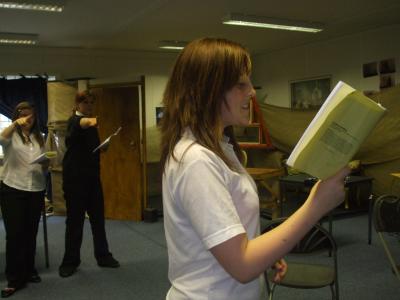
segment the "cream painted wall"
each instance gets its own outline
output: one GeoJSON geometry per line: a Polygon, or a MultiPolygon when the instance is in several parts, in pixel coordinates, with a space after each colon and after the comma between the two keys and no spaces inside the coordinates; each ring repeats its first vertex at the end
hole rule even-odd
{"type": "Polygon", "coordinates": [[[147,127],[151,127],[156,125],[156,117],[155,108],[163,105],[161,104],[164,91],[168,78],[168,74],[163,75],[165,76],[159,75],[149,75],[145,77],[145,82],[146,104],[146,119],[147,127]]]}
{"type": "Polygon", "coordinates": [[[160,76],[162,75],[150,75],[145,78],[146,105],[147,143],[147,158],[148,162],[158,162],[160,157],[160,133],[158,128],[156,125],[156,113],[155,108],[162,106],[162,99],[165,87],[168,79],[168,75],[160,76]]]}
{"type": "Polygon", "coordinates": [[[46,73],[50,75],[56,75],[58,79],[79,78],[88,78],[132,77],[151,74],[157,75],[159,74],[163,75],[168,73],[170,67],[176,57],[176,53],[124,51],[63,48],[21,47],[2,46],[0,49],[0,58],[1,74],[41,74],[46,73]]]}
{"type": "Polygon", "coordinates": [[[286,107],[290,107],[290,97],[289,82],[293,80],[326,75],[332,75],[331,83],[332,87],[340,80],[345,82],[360,90],[379,90],[379,77],[362,78],[362,64],[395,57],[397,72],[395,82],[400,84],[400,25],[382,28],[344,37],[285,50],[259,55],[253,57],[253,83],[262,87],[257,93],[258,100],[269,104],[286,107]]]}

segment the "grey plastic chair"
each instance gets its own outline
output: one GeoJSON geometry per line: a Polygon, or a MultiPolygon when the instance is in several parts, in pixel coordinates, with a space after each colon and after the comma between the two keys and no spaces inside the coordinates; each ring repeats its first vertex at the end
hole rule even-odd
{"type": "MultiPolygon", "coordinates": [[[[290,257],[286,258],[288,269],[286,275],[280,283],[273,283],[274,270],[266,270],[265,275],[269,299],[272,300],[277,287],[281,286],[290,288],[307,289],[321,288],[329,286],[331,291],[332,299],[339,299],[339,291],[337,265],[337,246],[331,234],[320,225],[316,224],[290,252],[290,257]],[[306,259],[301,259],[300,256],[306,256],[306,259]],[[318,263],[314,262],[318,259],[318,263]]],[[[287,218],[280,218],[272,221],[262,232],[267,232],[285,221],[287,218]]]]}

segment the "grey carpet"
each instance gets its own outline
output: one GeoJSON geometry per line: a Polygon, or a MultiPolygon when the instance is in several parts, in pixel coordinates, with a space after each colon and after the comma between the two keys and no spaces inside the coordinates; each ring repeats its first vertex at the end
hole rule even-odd
{"type": "MultiPolygon", "coordinates": [[[[121,269],[106,269],[98,267],[93,256],[93,250],[89,223],[86,221],[81,255],[82,263],[77,273],[69,278],[59,278],[57,270],[63,254],[65,221],[64,217],[51,216],[48,220],[48,227],[50,259],[50,268],[46,269],[44,259],[43,235],[41,227],[38,236],[37,259],[37,268],[43,279],[42,283],[29,285],[26,289],[17,292],[11,299],[31,300],[46,299],[94,299],[98,300],[109,299],[115,300],[122,299],[156,300],[164,299],[169,286],[167,275],[167,256],[162,221],[151,223],[120,221],[107,221],[107,230],[110,249],[121,264],[121,269]]],[[[375,299],[400,299],[400,283],[392,273],[382,247],[374,233],[372,246],[367,244],[367,215],[360,215],[335,220],[333,228],[335,237],[339,247],[339,265],[340,299],[375,299]]],[[[330,293],[329,288],[314,290],[297,290],[285,288],[277,288],[275,299],[312,299],[330,299],[330,293]]],[[[6,282],[3,271],[5,258],[4,248],[5,232],[1,221],[0,230],[0,286],[5,286],[6,282]]],[[[395,237],[390,239],[392,247],[395,251],[395,257],[400,258],[400,241],[395,237]]]]}

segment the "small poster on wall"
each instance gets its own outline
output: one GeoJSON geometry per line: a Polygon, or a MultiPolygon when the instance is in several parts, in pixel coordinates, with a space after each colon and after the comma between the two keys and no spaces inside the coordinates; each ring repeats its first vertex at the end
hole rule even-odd
{"type": "Polygon", "coordinates": [[[380,89],[383,89],[388,88],[394,86],[395,78],[394,79],[394,74],[382,74],[380,77],[380,89]]]}
{"type": "Polygon", "coordinates": [[[377,90],[365,90],[364,93],[365,95],[370,96],[376,93],[378,93],[378,89],[381,90],[391,87],[395,85],[395,80],[396,66],[394,57],[389,59],[384,59],[377,62],[371,62],[363,64],[363,77],[366,78],[377,76],[375,85],[377,90]],[[379,88],[378,86],[379,83],[379,88]]]}
{"type": "Polygon", "coordinates": [[[377,62],[371,62],[369,63],[363,64],[363,77],[365,78],[378,75],[378,73],[377,62]]]}
{"type": "Polygon", "coordinates": [[[396,72],[395,61],[393,58],[392,59],[388,59],[382,60],[379,62],[379,73],[382,74],[394,73],[396,72]]]}

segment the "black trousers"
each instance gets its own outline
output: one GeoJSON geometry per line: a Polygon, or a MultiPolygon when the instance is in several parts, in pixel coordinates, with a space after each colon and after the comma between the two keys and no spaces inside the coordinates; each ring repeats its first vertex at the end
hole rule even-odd
{"type": "Polygon", "coordinates": [[[89,177],[89,176],[84,179],[78,178],[74,180],[69,180],[69,178],[64,178],[63,184],[64,196],[66,203],[67,215],[66,222],[65,245],[65,252],[62,265],[70,265],[77,266],[81,263],[80,256],[80,251],[83,235],[83,229],[85,217],[85,211],[88,214],[92,232],[94,245],[94,253],[96,260],[111,255],[108,248],[105,229],[104,210],[104,202],[102,188],[99,176],[89,177]]]}
{"type": "Polygon", "coordinates": [[[32,274],[37,274],[35,267],[36,239],[41,214],[44,204],[44,191],[36,192],[32,192],[24,191],[12,188],[1,182],[0,202],[6,234],[6,268],[5,272],[9,287],[13,287],[17,288],[25,285],[32,274]]]}

